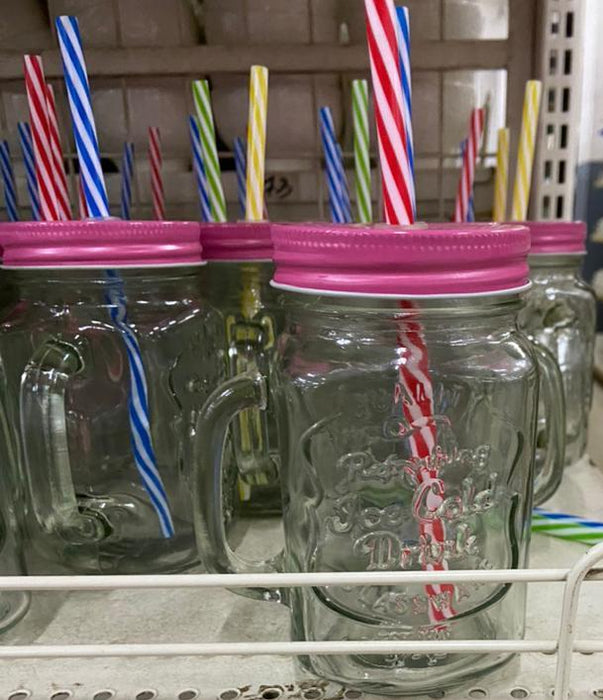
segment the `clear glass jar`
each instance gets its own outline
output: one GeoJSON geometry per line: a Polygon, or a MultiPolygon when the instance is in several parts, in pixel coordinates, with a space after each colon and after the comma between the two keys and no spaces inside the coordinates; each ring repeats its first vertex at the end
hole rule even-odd
{"type": "Polygon", "coordinates": [[[30,231],[17,229],[12,246],[5,246],[5,264],[16,264],[10,255],[27,254],[30,268],[49,250],[56,250],[66,239],[89,236],[91,246],[80,240],[79,269],[48,269],[15,269],[11,271],[19,299],[0,324],[0,356],[5,376],[9,424],[15,428],[19,449],[18,468],[27,491],[26,520],[27,537],[42,560],[35,565],[44,573],[52,563],[71,573],[166,573],[185,569],[198,562],[193,531],[191,497],[191,447],[197,415],[210,392],[224,379],[220,317],[200,293],[198,225],[178,224],[132,225],[128,222],[59,223],[30,231]],[[118,244],[119,263],[143,259],[141,267],[109,271],[85,267],[97,263],[96,251],[118,244]],[[173,267],[163,254],[166,242],[172,251],[191,245],[191,254],[177,256],[173,267]],[[27,235],[42,249],[25,251],[23,242],[27,235]],[[144,261],[145,246],[152,246],[152,254],[144,261]]]}
{"type": "MultiPolygon", "coordinates": [[[[558,486],[563,466],[563,402],[560,376],[553,357],[516,329],[526,275],[527,231],[519,227],[434,227],[427,234],[369,229],[334,227],[308,226],[275,227],[276,282],[284,291],[286,322],[270,380],[280,443],[285,550],[273,562],[243,562],[226,544],[219,512],[207,502],[221,479],[221,455],[215,451],[234,412],[265,403],[265,386],[258,374],[235,378],[213,393],[202,414],[196,487],[198,542],[208,569],[220,572],[265,571],[328,572],[519,568],[527,564],[533,491],[536,417],[540,383],[550,409],[546,465],[536,488],[546,494],[558,486]],[[460,281],[473,254],[483,266],[460,281]],[[417,296],[425,283],[431,285],[433,297],[417,296]],[[420,275],[412,258],[423,260],[420,275]],[[458,288],[483,292],[454,294],[458,288]],[[329,295],[317,293],[320,284],[329,295]]],[[[257,599],[283,601],[291,608],[292,639],[317,641],[517,639],[524,635],[525,585],[471,583],[466,585],[383,585],[246,591],[257,599]]],[[[315,674],[375,693],[417,694],[441,689],[479,674],[507,660],[509,654],[403,654],[311,655],[301,659],[305,668],[315,674]]]]}
{"type": "MultiPolygon", "coordinates": [[[[202,275],[204,293],[221,315],[224,323],[225,350],[224,354],[227,376],[232,377],[255,370],[268,377],[275,350],[275,340],[283,328],[284,314],[279,303],[280,293],[270,286],[273,270],[270,226],[264,222],[254,223],[241,222],[235,223],[201,225],[201,239],[204,257],[209,261],[202,275]]],[[[280,483],[279,479],[280,461],[273,408],[270,402],[265,412],[252,409],[241,413],[233,422],[226,438],[225,461],[225,499],[244,516],[252,515],[265,516],[281,513],[280,483]]]]}
{"type": "Polygon", "coordinates": [[[534,222],[529,224],[532,236],[532,253],[529,258],[532,287],[526,295],[526,305],[519,315],[520,327],[548,349],[555,356],[562,374],[566,407],[566,465],[574,464],[585,454],[588,422],[592,393],[594,350],[596,323],[596,304],[594,293],[581,277],[584,248],[585,226],[579,222],[534,222]]]}

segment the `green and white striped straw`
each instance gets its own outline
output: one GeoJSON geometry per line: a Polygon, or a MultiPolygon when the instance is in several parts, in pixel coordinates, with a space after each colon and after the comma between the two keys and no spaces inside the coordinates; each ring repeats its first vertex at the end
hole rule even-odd
{"type": "Polygon", "coordinates": [[[195,80],[193,84],[193,98],[200,126],[200,137],[209,191],[211,210],[215,222],[226,222],[226,204],[222,185],[220,168],[216,142],[216,137],[210,97],[209,84],[207,80],[195,80]]]}
{"type": "Polygon", "coordinates": [[[536,507],[533,512],[532,525],[532,532],[592,546],[603,541],[603,523],[582,518],[577,516],[543,510],[536,507]]]}
{"type": "Polygon", "coordinates": [[[355,178],[358,214],[358,222],[363,223],[370,223],[372,219],[371,184],[371,173],[370,168],[369,145],[368,98],[368,80],[352,80],[352,95],[354,139],[355,178]]]}

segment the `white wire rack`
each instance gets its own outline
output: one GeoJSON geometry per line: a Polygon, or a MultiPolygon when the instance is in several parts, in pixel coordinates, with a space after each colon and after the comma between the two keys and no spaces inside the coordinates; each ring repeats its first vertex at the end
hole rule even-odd
{"type": "MultiPolygon", "coordinates": [[[[601,583],[603,579],[603,544],[591,548],[536,535],[532,549],[533,568],[524,570],[340,573],[217,576],[205,574],[161,576],[67,576],[0,578],[0,590],[26,589],[33,592],[33,610],[0,647],[0,700],[80,700],[152,700],[166,698],[185,700],[354,700],[368,695],[307,676],[298,671],[294,659],[302,654],[435,653],[517,653],[517,660],[467,686],[435,693],[430,697],[472,698],[574,698],[603,697],[603,611],[601,583]],[[223,589],[250,586],[396,585],[469,582],[529,582],[527,637],[522,640],[288,642],[288,612],[283,606],[249,600],[223,589]]],[[[603,473],[585,462],[568,473],[561,498],[591,517],[603,491],[603,473]]],[[[275,534],[272,526],[258,523],[245,534],[253,549],[275,534]]]]}

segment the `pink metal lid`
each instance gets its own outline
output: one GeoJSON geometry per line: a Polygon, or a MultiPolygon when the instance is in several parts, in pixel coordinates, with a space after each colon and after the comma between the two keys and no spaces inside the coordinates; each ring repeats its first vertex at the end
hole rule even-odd
{"type": "Polygon", "coordinates": [[[493,224],[417,224],[413,226],[309,224],[275,224],[272,228],[276,265],[273,286],[290,290],[322,293],[403,297],[501,293],[525,288],[528,284],[529,272],[527,261],[529,234],[526,226],[493,224]]]}
{"type": "Polygon", "coordinates": [[[529,228],[531,239],[530,255],[585,254],[586,224],[582,222],[544,221],[538,222],[529,221],[521,223],[529,228]]]}
{"type": "Polygon", "coordinates": [[[273,259],[273,249],[270,232],[272,226],[267,222],[235,222],[233,223],[204,223],[200,225],[202,246],[205,259],[209,261],[217,261],[221,262],[251,260],[261,261],[273,259]]]}
{"type": "Polygon", "coordinates": [[[3,268],[112,268],[198,265],[203,263],[201,246],[199,240],[199,224],[195,222],[157,221],[125,221],[117,219],[74,221],[30,222],[5,223],[0,225],[0,245],[3,250],[3,268]]]}

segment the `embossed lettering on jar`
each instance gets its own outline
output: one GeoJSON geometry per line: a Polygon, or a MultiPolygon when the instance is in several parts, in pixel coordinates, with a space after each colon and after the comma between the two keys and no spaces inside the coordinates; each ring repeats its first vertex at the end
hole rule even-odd
{"type": "MultiPolygon", "coordinates": [[[[527,278],[528,230],[518,226],[345,227],[318,225],[274,225],[276,274],[274,284],[283,291],[286,315],[271,381],[281,451],[285,540],[283,559],[262,566],[304,572],[484,570],[525,566],[533,495],[536,412],[539,384],[537,356],[551,397],[551,441],[537,489],[555,489],[561,476],[563,450],[560,377],[552,356],[535,352],[528,338],[515,327],[527,278]]],[[[292,637],[296,640],[452,640],[520,638],[524,632],[524,585],[445,584],[330,586],[274,591],[249,591],[257,597],[284,600],[291,608],[292,637]]],[[[408,652],[302,657],[310,672],[373,692],[417,694],[438,689],[481,673],[505,661],[509,656],[408,652]]],[[[202,431],[208,446],[213,427],[226,421],[229,411],[261,397],[261,379],[247,377],[216,391],[204,409],[202,431]]],[[[206,501],[199,511],[199,541],[211,570],[241,571],[244,567],[223,541],[217,515],[208,523],[206,501]]],[[[197,495],[208,494],[220,478],[219,454],[212,472],[198,473],[197,495]]]]}
{"type": "Polygon", "coordinates": [[[585,251],[586,225],[580,222],[528,222],[532,243],[529,259],[532,287],[526,295],[526,305],[519,316],[520,326],[555,355],[563,378],[566,408],[566,464],[571,465],[582,457],[586,449],[587,429],[591,401],[596,309],[594,293],[581,277],[581,268],[585,251]]]}

